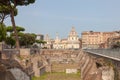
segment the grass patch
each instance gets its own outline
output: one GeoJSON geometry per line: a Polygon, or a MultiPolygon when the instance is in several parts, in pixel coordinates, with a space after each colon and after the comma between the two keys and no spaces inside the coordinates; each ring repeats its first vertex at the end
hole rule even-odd
{"type": "Polygon", "coordinates": [[[55,72],[51,73],[46,73],[39,77],[33,77],[32,80],[80,80],[80,73],[74,74],[67,74],[63,72],[55,72]]]}
{"type": "Polygon", "coordinates": [[[43,75],[39,77],[34,77],[36,76],[32,77],[32,80],[45,80],[46,79],[46,75],[50,74],[48,73],[44,73],[43,75]]]}

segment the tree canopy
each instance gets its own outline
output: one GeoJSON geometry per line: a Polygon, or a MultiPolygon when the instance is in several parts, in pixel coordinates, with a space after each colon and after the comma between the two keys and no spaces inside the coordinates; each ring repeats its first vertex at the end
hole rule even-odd
{"type": "MultiPolygon", "coordinates": [[[[4,19],[10,16],[10,8],[9,7],[4,5],[2,7],[0,4],[0,23],[3,23],[4,19]]],[[[14,16],[16,16],[18,12],[17,8],[15,8],[14,11],[14,16]]]]}
{"type": "Polygon", "coordinates": [[[0,23],[0,42],[4,41],[6,38],[6,26],[4,24],[0,23]]]}
{"type": "MultiPolygon", "coordinates": [[[[19,33],[21,31],[25,31],[25,28],[18,26],[16,26],[16,29],[19,33]]],[[[13,32],[14,30],[12,26],[9,26],[6,28],[7,32],[13,32]]]]}
{"type": "Polygon", "coordinates": [[[35,0],[0,0],[0,5],[14,5],[15,7],[19,5],[19,6],[32,4],[33,2],[34,4],[35,0]]]}
{"type": "Polygon", "coordinates": [[[16,48],[19,49],[19,41],[17,32],[16,27],[14,16],[15,15],[14,10],[15,10],[17,6],[22,6],[26,5],[24,6],[31,4],[35,2],[35,0],[0,0],[0,6],[2,7],[4,6],[10,9],[6,11],[10,11],[10,15],[12,24],[14,30],[16,43],[16,48]]]}
{"type": "Polygon", "coordinates": [[[47,43],[45,42],[47,41],[40,40],[36,40],[36,43],[43,44],[47,43]]]}
{"type": "Polygon", "coordinates": [[[20,46],[23,46],[28,47],[32,45],[34,42],[35,44],[36,35],[35,34],[25,33],[26,34],[21,34],[19,37],[20,46]]]}
{"type": "Polygon", "coordinates": [[[15,44],[15,39],[11,37],[7,37],[5,41],[7,45],[10,45],[11,47],[12,48],[15,44]]]}

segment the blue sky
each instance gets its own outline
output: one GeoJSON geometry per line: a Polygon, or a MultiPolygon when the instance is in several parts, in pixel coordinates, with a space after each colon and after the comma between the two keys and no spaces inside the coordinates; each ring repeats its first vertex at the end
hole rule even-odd
{"type": "MultiPolygon", "coordinates": [[[[96,31],[111,31],[120,30],[120,0],[36,0],[36,2],[35,3],[28,6],[20,7],[18,7],[18,14],[15,18],[16,22],[16,25],[25,27],[26,31],[27,32],[39,34],[49,34],[51,38],[55,38],[56,32],[58,32],[59,36],[63,38],[66,38],[72,27],[73,26],[74,26],[79,36],[80,36],[82,31],[87,31],[91,30],[96,31]]],[[[8,17],[5,21],[6,26],[7,25],[11,25],[10,19],[8,17]]]]}

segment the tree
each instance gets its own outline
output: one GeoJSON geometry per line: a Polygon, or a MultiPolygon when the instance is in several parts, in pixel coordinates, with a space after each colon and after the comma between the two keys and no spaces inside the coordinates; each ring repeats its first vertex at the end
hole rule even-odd
{"type": "Polygon", "coordinates": [[[14,45],[15,47],[15,39],[11,37],[7,37],[5,41],[6,44],[11,46],[11,49],[14,45]]]}
{"type": "Polygon", "coordinates": [[[13,27],[8,26],[7,28],[6,26],[6,31],[12,33],[13,31],[13,27]]]}
{"type": "Polygon", "coordinates": [[[36,43],[43,44],[47,43],[45,42],[47,41],[40,40],[36,40],[36,43]]]}
{"type": "MultiPolygon", "coordinates": [[[[10,8],[9,7],[4,5],[0,5],[0,23],[3,23],[4,19],[10,16],[10,8]]],[[[14,16],[16,16],[18,11],[17,10],[15,7],[14,12],[14,16]]]]}
{"type": "MultiPolygon", "coordinates": [[[[10,34],[15,36],[13,32],[14,32],[14,30],[12,26],[7,26],[9,27],[6,27],[7,32],[10,32],[10,34]]],[[[25,28],[18,26],[16,26],[16,31],[17,29],[18,34],[22,31],[25,31],[25,28]]],[[[19,36],[20,35],[18,35],[18,36],[19,36]]]]}
{"type": "Polygon", "coordinates": [[[43,47],[41,46],[48,42],[44,41],[45,40],[36,40],[36,43],[40,44],[40,47],[43,47]]]}
{"type": "Polygon", "coordinates": [[[6,28],[4,24],[2,23],[0,23],[0,42],[5,41],[6,37],[6,28]]]}
{"type": "Polygon", "coordinates": [[[0,23],[3,23],[4,20],[7,16],[8,15],[11,13],[7,10],[9,9],[5,7],[7,6],[1,5],[0,8],[0,23]]]}
{"type": "Polygon", "coordinates": [[[26,34],[22,34],[19,36],[20,46],[30,47],[34,42],[35,44],[36,35],[35,34],[25,33],[26,34]]]}
{"type": "Polygon", "coordinates": [[[22,6],[31,4],[35,2],[35,0],[0,0],[0,5],[2,5],[6,6],[10,8],[10,14],[12,25],[14,30],[16,42],[16,48],[19,49],[19,43],[18,36],[16,28],[16,26],[14,18],[14,9],[18,6],[22,6]]]}

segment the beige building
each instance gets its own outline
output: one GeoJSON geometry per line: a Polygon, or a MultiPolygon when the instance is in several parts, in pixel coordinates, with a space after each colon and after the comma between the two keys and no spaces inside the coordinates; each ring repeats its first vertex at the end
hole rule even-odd
{"type": "Polygon", "coordinates": [[[56,37],[54,41],[51,42],[50,39],[49,39],[44,40],[48,42],[47,43],[46,45],[52,45],[52,48],[55,49],[79,49],[80,47],[80,43],[79,38],[77,32],[76,32],[74,27],[73,26],[67,38],[65,39],[60,39],[58,33],[56,33],[56,37]]]}
{"type": "Polygon", "coordinates": [[[85,48],[107,48],[108,47],[107,42],[108,42],[108,38],[110,38],[115,36],[118,34],[115,32],[98,32],[88,31],[86,32],[82,32],[82,46],[83,50],[85,48]]]}

